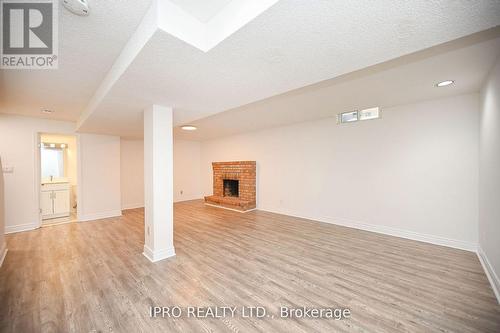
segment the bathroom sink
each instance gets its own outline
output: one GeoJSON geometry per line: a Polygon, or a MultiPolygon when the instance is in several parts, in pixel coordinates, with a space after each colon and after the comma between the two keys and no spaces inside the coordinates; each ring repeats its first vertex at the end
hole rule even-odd
{"type": "Polygon", "coordinates": [[[41,183],[44,184],[54,184],[67,183],[69,182],[68,179],[64,178],[58,178],[56,179],[51,180],[49,179],[43,179],[41,183]]]}

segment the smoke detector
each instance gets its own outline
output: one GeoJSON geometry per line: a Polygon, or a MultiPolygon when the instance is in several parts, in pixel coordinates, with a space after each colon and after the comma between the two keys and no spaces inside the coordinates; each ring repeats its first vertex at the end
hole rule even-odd
{"type": "Polygon", "coordinates": [[[63,4],[66,9],[75,14],[81,16],[88,16],[89,14],[89,7],[87,1],[88,0],[63,0],[63,4]]]}

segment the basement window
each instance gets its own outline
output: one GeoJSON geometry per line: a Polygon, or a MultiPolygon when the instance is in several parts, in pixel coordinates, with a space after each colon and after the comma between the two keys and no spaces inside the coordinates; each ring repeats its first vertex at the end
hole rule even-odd
{"type": "Polygon", "coordinates": [[[338,123],[346,123],[355,122],[359,120],[364,121],[362,120],[367,120],[376,119],[380,117],[380,112],[379,107],[372,107],[374,108],[369,108],[358,111],[354,111],[346,112],[342,113],[337,116],[338,123]]]}
{"type": "Polygon", "coordinates": [[[378,107],[373,107],[375,108],[370,108],[359,111],[359,120],[366,120],[375,119],[379,118],[380,113],[378,107]]]}
{"type": "Polygon", "coordinates": [[[341,113],[339,118],[340,122],[341,123],[345,123],[358,121],[358,111],[351,111],[353,112],[349,112],[341,113]]]}

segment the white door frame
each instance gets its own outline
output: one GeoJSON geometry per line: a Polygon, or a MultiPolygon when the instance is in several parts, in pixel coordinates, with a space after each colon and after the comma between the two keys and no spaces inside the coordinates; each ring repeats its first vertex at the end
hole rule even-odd
{"type": "Polygon", "coordinates": [[[40,228],[42,225],[42,218],[40,201],[41,183],[41,162],[40,139],[42,134],[46,134],[66,136],[73,136],[76,138],[77,160],[77,201],[77,221],[79,219],[81,208],[80,201],[81,203],[81,166],[80,143],[80,137],[78,133],[59,133],[47,132],[43,131],[34,133],[34,192],[35,197],[37,204],[38,209],[38,213],[37,228],[40,228]]]}

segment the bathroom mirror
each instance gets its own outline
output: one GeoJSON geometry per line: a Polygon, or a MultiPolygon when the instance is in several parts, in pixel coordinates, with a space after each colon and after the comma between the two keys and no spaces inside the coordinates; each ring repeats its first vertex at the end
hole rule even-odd
{"type": "Polygon", "coordinates": [[[65,177],[64,166],[64,148],[59,144],[42,143],[41,148],[41,178],[58,178],[65,177]]]}

